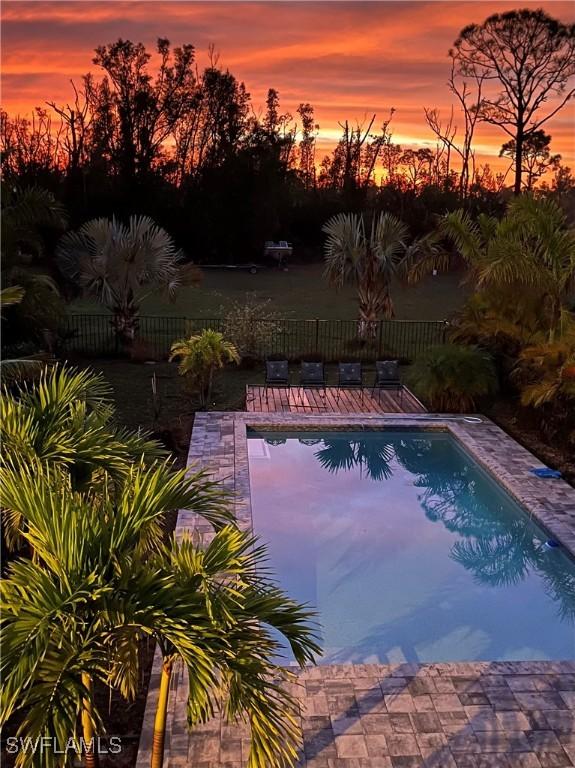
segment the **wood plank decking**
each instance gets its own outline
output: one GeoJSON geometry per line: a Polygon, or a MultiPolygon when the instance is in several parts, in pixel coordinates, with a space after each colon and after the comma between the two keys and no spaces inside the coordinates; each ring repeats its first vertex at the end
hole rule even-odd
{"type": "Polygon", "coordinates": [[[327,387],[325,393],[321,390],[297,387],[283,388],[268,388],[267,393],[264,386],[246,385],[246,411],[251,412],[286,412],[309,413],[408,413],[425,412],[426,410],[416,397],[404,386],[402,393],[391,391],[372,392],[372,388],[356,389],[341,389],[338,395],[338,387],[327,387]]]}

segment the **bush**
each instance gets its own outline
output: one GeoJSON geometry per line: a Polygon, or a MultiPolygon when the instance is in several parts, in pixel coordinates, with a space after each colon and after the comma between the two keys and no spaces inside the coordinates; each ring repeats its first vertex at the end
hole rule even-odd
{"type": "Polygon", "coordinates": [[[424,400],[432,410],[440,412],[467,412],[475,410],[479,400],[495,393],[497,389],[497,376],[492,357],[478,347],[446,344],[433,347],[420,356],[408,372],[407,377],[408,382],[418,396],[424,400]]]}
{"type": "Polygon", "coordinates": [[[197,391],[200,397],[201,406],[205,407],[210,402],[215,370],[221,369],[228,363],[233,362],[237,364],[241,361],[236,348],[231,342],[225,339],[222,333],[209,329],[205,329],[200,334],[176,341],[171,345],[170,361],[179,361],[179,374],[185,376],[192,391],[197,391]]]}
{"type": "Polygon", "coordinates": [[[244,366],[252,365],[255,361],[265,357],[274,335],[280,331],[280,327],[277,316],[270,307],[271,300],[258,301],[255,297],[247,295],[245,302],[234,302],[224,317],[223,335],[236,347],[244,366]]]}

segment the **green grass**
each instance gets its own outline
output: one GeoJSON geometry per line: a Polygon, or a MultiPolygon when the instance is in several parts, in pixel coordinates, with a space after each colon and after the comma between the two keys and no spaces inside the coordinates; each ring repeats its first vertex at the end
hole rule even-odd
{"type": "MultiPolygon", "coordinates": [[[[178,428],[187,429],[198,406],[198,401],[186,391],[184,379],[178,375],[176,364],[163,362],[153,364],[133,363],[124,359],[95,359],[70,361],[75,365],[93,370],[102,374],[112,387],[119,421],[131,429],[143,428],[157,432],[167,428],[178,428]],[[152,395],[152,378],[156,375],[157,407],[155,413],[152,395]]],[[[215,374],[213,396],[208,410],[221,411],[245,410],[246,384],[264,385],[264,365],[260,364],[251,369],[230,365],[215,374]]],[[[335,384],[337,377],[337,366],[328,364],[326,371],[328,382],[335,384]]],[[[374,377],[373,366],[364,366],[365,382],[370,382],[374,377]]],[[[297,382],[299,374],[299,366],[294,364],[290,368],[291,381],[297,382]]]]}
{"type": "MultiPolygon", "coordinates": [[[[220,318],[233,301],[244,301],[247,293],[255,294],[259,299],[270,299],[275,310],[281,317],[303,319],[354,319],[357,315],[356,291],[350,285],[338,292],[328,287],[322,276],[323,264],[294,265],[289,271],[263,270],[254,275],[243,271],[205,271],[201,286],[183,288],[173,304],[160,295],[149,296],[142,303],[141,314],[183,316],[194,318],[220,318]]],[[[414,320],[441,320],[447,318],[460,307],[467,293],[461,285],[461,274],[446,274],[428,278],[417,285],[404,286],[397,282],[391,287],[397,319],[414,320]]],[[[100,313],[106,311],[99,305],[87,300],[78,300],[71,305],[70,310],[83,313],[100,313]]]]}

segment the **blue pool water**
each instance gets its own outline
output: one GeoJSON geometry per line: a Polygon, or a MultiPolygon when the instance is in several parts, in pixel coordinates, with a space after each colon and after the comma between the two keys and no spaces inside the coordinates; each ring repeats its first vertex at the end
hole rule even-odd
{"type": "Polygon", "coordinates": [[[269,545],[271,566],[281,584],[293,598],[310,604],[318,611],[324,655],[320,663],[380,663],[490,660],[575,659],[575,564],[561,548],[548,548],[548,536],[518,505],[447,433],[383,431],[304,433],[259,433],[248,431],[248,448],[254,531],[269,545]]]}

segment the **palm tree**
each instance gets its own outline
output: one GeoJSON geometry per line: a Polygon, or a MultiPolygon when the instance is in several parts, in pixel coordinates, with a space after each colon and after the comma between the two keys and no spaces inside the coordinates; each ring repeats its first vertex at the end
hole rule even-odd
{"type": "Polygon", "coordinates": [[[2,188],[2,276],[4,285],[22,284],[39,276],[29,266],[33,258],[43,255],[44,249],[42,233],[43,228],[62,229],[66,226],[67,216],[64,208],[49,191],[36,186],[24,188],[12,187],[3,183],[2,188]]]}
{"type": "MultiPolygon", "coordinates": [[[[439,231],[452,242],[470,269],[470,279],[474,281],[477,288],[507,288],[509,299],[513,304],[516,291],[524,289],[536,293],[539,299],[539,317],[551,343],[561,331],[565,318],[565,305],[575,284],[575,231],[569,228],[565,214],[554,200],[526,195],[510,201],[505,215],[501,220],[482,214],[474,221],[467,212],[460,210],[444,215],[439,231]]],[[[448,253],[426,255],[411,267],[411,278],[416,279],[432,268],[445,268],[449,263],[448,253]]]]}
{"type": "Polygon", "coordinates": [[[179,360],[179,374],[188,377],[193,387],[199,392],[201,405],[205,407],[210,401],[213,382],[213,375],[215,370],[223,368],[225,364],[230,362],[239,363],[240,358],[236,348],[232,343],[225,340],[222,333],[210,329],[206,329],[200,334],[176,341],[171,345],[170,361],[179,360]]]}
{"type": "MultiPolygon", "coordinates": [[[[116,687],[126,696],[133,695],[138,677],[137,640],[144,635],[155,637],[164,655],[152,766],[161,766],[169,679],[175,658],[182,658],[190,681],[189,717],[193,723],[211,716],[220,697],[225,694],[225,712],[230,720],[246,714],[252,727],[252,766],[284,766],[295,760],[298,737],[296,703],[277,681],[286,674],[271,661],[279,648],[268,627],[274,627],[288,638],[296,659],[303,665],[318,649],[308,626],[309,612],[289,599],[260,573],[264,551],[252,537],[228,523],[219,527],[205,551],[194,546],[189,538],[174,544],[172,549],[153,547],[142,552],[142,537],[148,526],[170,507],[197,508],[198,484],[180,472],[168,479],[157,469],[133,468],[119,494],[74,491],[64,472],[39,466],[1,470],[2,503],[20,510],[29,523],[22,533],[38,555],[38,561],[18,560],[11,564],[2,585],[4,610],[2,630],[3,722],[16,713],[23,715],[18,733],[32,739],[48,735],[62,744],[75,734],[80,720],[86,745],[101,728],[101,719],[94,700],[93,681],[116,687]]],[[[95,766],[96,755],[84,748],[85,766],[95,766]]],[[[19,765],[28,765],[31,756],[23,752],[18,755],[19,765]]],[[[212,510],[214,523],[222,520],[218,505],[212,510]]],[[[52,754],[42,764],[52,766],[52,754]]]]}
{"type": "Polygon", "coordinates": [[[18,299],[9,302],[4,292],[2,299],[3,306],[19,305],[17,310],[19,331],[23,324],[29,324],[35,331],[56,324],[62,312],[62,305],[57,284],[47,271],[40,271],[38,262],[45,254],[44,230],[63,230],[68,222],[65,210],[49,191],[37,186],[23,188],[13,187],[4,183],[2,187],[2,268],[1,281],[5,292],[20,288],[18,299]]]}
{"type": "Polygon", "coordinates": [[[323,439],[323,447],[313,454],[322,467],[335,474],[341,471],[348,471],[357,466],[361,471],[365,470],[366,476],[375,481],[391,478],[392,472],[391,463],[394,457],[394,449],[392,443],[382,443],[378,440],[361,440],[323,439]]]}
{"type": "MultiPolygon", "coordinates": [[[[289,766],[296,760],[299,735],[297,724],[298,705],[280,684],[293,678],[286,670],[272,661],[282,649],[268,629],[272,628],[287,639],[296,660],[301,666],[312,661],[319,648],[307,623],[314,615],[290,599],[260,573],[267,552],[251,535],[229,525],[218,532],[205,550],[195,548],[188,538],[164,551],[163,570],[175,578],[175,586],[186,595],[198,595],[211,622],[206,638],[199,637],[197,643],[204,642],[213,664],[210,678],[199,679],[197,671],[187,666],[189,686],[188,719],[191,724],[205,721],[214,715],[219,702],[223,702],[223,713],[230,723],[247,715],[252,735],[249,766],[289,766]]],[[[168,638],[157,638],[163,660],[154,730],[151,768],[162,767],[171,674],[180,652],[168,638]]]]}
{"type": "MultiPolygon", "coordinates": [[[[9,358],[0,360],[0,383],[5,384],[9,384],[21,379],[35,375],[43,368],[44,362],[37,360],[22,358],[9,358]]],[[[25,291],[20,285],[14,285],[0,289],[0,310],[5,307],[16,306],[21,303],[25,295],[25,291]]]]}
{"type": "Polygon", "coordinates": [[[377,321],[383,317],[390,318],[395,315],[390,292],[391,280],[394,275],[405,272],[408,266],[423,252],[433,248],[432,237],[408,243],[409,237],[407,226],[390,213],[381,213],[372,218],[371,227],[368,235],[364,215],[350,214],[339,214],[331,218],[322,228],[326,234],[324,275],[332,286],[339,288],[349,282],[357,286],[359,306],[359,317],[358,334],[360,338],[374,338],[377,321]]]}
{"type": "Polygon", "coordinates": [[[465,412],[474,410],[478,399],[495,393],[497,386],[497,377],[495,367],[489,354],[476,347],[446,344],[430,348],[415,360],[408,373],[409,382],[419,396],[423,398],[433,410],[443,412],[465,412]]]}
{"type": "MultiPolygon", "coordinates": [[[[567,439],[568,443],[575,444],[575,423],[573,419],[575,412],[575,323],[570,319],[564,323],[561,336],[550,342],[540,334],[520,351],[511,377],[520,389],[521,405],[541,409],[544,414],[551,408],[557,419],[561,432],[567,439]]],[[[547,429],[552,425],[552,420],[548,420],[547,429]]]]}
{"type": "MultiPolygon", "coordinates": [[[[119,490],[106,483],[103,489],[80,492],[73,490],[69,476],[59,468],[48,468],[38,463],[1,470],[1,505],[17,511],[27,524],[19,531],[36,554],[35,561],[20,558],[11,564],[3,586],[3,722],[15,712],[24,711],[20,731],[33,738],[44,735],[56,737],[61,745],[76,732],[77,719],[81,717],[84,737],[89,739],[102,724],[93,700],[92,683],[95,678],[106,684],[112,681],[126,693],[132,690],[137,674],[135,654],[139,632],[161,628],[180,653],[197,666],[202,663],[183,623],[168,611],[182,609],[171,584],[165,584],[152,572],[143,574],[144,564],[154,550],[160,551],[158,520],[170,509],[181,507],[192,508],[203,490],[196,480],[186,479],[184,472],[167,474],[164,467],[133,467],[119,490]],[[163,613],[159,593],[164,586],[166,608],[163,613]]],[[[222,521],[218,497],[213,510],[215,520],[222,521]]],[[[85,765],[93,765],[96,757],[87,753],[85,765]]],[[[22,765],[28,756],[21,754],[22,765]]]]}
{"type": "Polygon", "coordinates": [[[103,218],[88,221],[78,231],[67,233],[58,244],[57,256],[63,273],[82,288],[85,293],[110,309],[113,314],[113,326],[117,335],[125,345],[129,346],[133,343],[138,326],[138,315],[141,302],[151,292],[166,291],[172,300],[180,286],[197,278],[198,270],[190,265],[182,266],[183,255],[177,248],[168,233],[147,216],[131,216],[127,225],[120,223],[115,217],[110,220],[103,218]]]}
{"type": "MultiPolygon", "coordinates": [[[[4,388],[0,400],[0,438],[3,448],[1,462],[15,467],[36,462],[65,469],[70,476],[74,487],[81,488],[97,485],[106,476],[120,480],[129,467],[143,458],[148,461],[166,457],[166,451],[144,432],[134,433],[116,425],[111,389],[100,375],[58,365],[42,371],[37,381],[19,388],[4,388]]],[[[8,546],[12,548],[18,546],[21,520],[14,510],[3,508],[4,532],[8,546]]]]}

